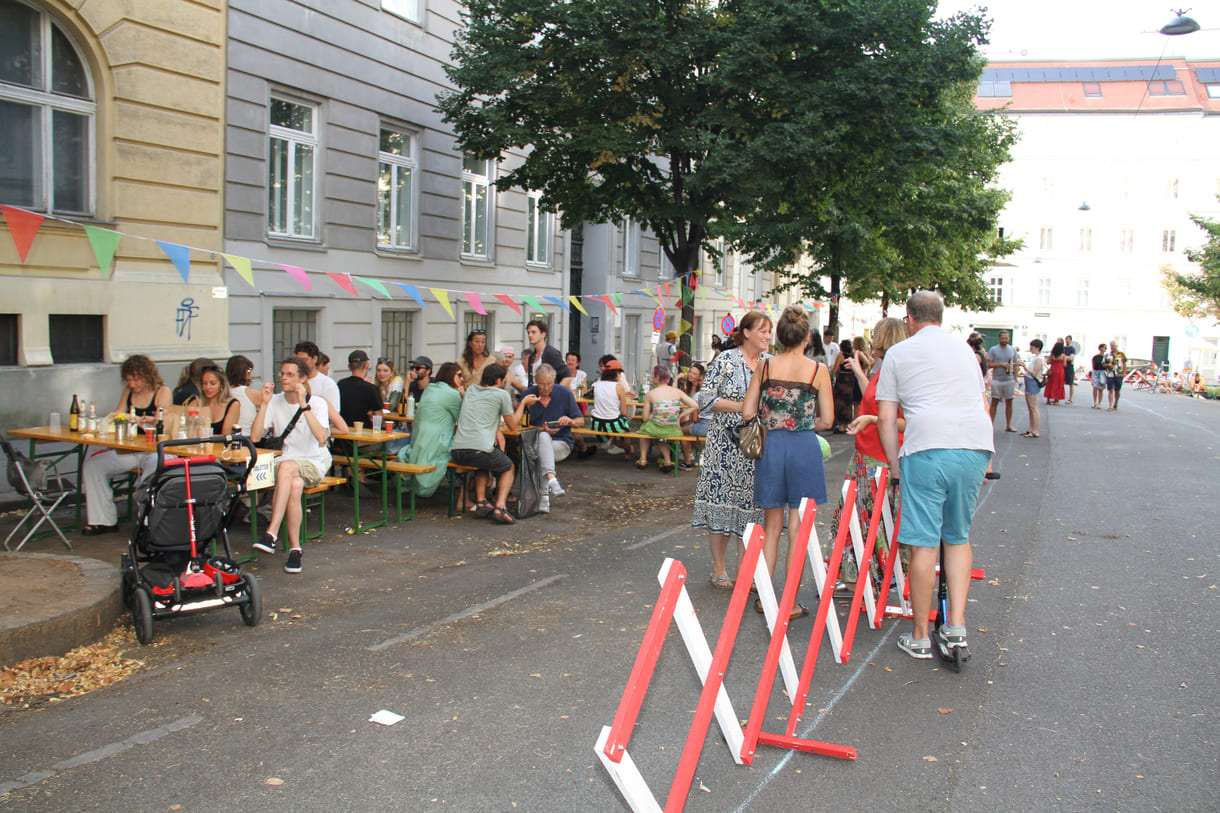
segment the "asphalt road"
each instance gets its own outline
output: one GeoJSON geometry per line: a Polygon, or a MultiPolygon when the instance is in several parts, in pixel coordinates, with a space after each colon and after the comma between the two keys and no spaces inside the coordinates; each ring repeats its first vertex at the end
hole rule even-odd
{"type": "MultiPolygon", "coordinates": [[[[620,461],[568,464],[574,481],[549,518],[519,523],[510,533],[478,521],[427,514],[398,529],[311,546],[300,577],[283,575],[278,558],[259,567],[270,618],[253,630],[217,612],[158,624],[154,670],[81,698],[0,715],[0,805],[13,810],[296,810],[616,811],[628,809],[594,753],[595,739],[614,714],[658,593],[657,570],[668,555],[690,570],[689,593],[709,640],[714,644],[729,596],[707,584],[707,541],[688,527],[693,478],[638,474],[620,461]],[[406,717],[389,727],[367,722],[381,708],[406,717]]],[[[1211,519],[1220,449],[1220,404],[1129,392],[1116,414],[1077,405],[1045,409],[1040,441],[997,432],[999,482],[984,489],[974,525],[975,562],[988,576],[972,588],[968,620],[973,657],[961,674],[904,656],[893,643],[904,622],[859,631],[850,664],[833,663],[823,645],[800,735],[858,749],[855,762],[763,747],[751,767],[735,765],[713,724],[685,809],[713,811],[905,808],[952,811],[1210,811],[1218,808],[1217,540],[1211,519]]],[[[667,639],[629,750],[663,805],[698,698],[699,683],[675,629],[667,639]]],[[[739,718],[747,716],[768,640],[760,617],[748,608],[725,683],[739,718]]],[[[782,732],[788,705],[777,681],[766,729],[782,732]]],[[[846,438],[835,438],[828,480],[837,483],[846,465],[846,438]]],[[[799,665],[812,624],[795,621],[789,636],[799,665]]],[[[808,576],[800,599],[815,604],[808,576]]],[[[818,519],[823,536],[832,505],[818,519]]]]}

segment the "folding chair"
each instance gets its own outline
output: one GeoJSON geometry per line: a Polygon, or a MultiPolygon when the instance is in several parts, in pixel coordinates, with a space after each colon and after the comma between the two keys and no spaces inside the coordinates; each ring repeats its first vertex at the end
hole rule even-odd
{"type": "Polygon", "coordinates": [[[61,476],[51,461],[45,460],[32,461],[23,454],[17,451],[9,439],[0,435],[0,443],[3,447],[7,460],[7,476],[9,484],[19,493],[31,501],[31,507],[4,541],[5,550],[18,551],[35,535],[42,524],[49,522],[52,528],[70,551],[72,546],[53,519],[52,514],[65,499],[76,492],[75,486],[61,476]],[[36,516],[36,510],[42,517],[30,528],[16,548],[10,548],[10,541],[25,524],[36,516]],[[55,485],[50,485],[53,478],[55,485]]]}

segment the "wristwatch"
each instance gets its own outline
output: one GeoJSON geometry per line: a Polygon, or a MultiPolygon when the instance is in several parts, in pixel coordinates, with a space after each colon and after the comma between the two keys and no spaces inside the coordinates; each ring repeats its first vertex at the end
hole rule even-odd
{"type": "Polygon", "coordinates": [[[301,411],[304,412],[308,412],[312,411],[312,405],[307,404],[303,407],[301,407],[301,411]]]}

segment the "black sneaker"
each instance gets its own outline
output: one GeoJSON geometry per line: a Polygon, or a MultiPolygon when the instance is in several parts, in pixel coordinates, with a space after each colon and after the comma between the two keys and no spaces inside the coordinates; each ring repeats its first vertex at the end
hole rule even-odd
{"type": "Polygon", "coordinates": [[[286,563],[283,570],[288,573],[300,573],[302,569],[302,553],[301,549],[291,549],[286,563]]]}
{"type": "Polygon", "coordinates": [[[274,554],[277,549],[277,540],[265,531],[255,543],[251,546],[260,551],[270,554],[274,554]]]}

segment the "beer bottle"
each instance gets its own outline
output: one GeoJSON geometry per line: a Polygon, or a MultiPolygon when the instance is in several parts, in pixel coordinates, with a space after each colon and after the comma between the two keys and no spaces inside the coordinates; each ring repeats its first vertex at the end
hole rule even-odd
{"type": "Polygon", "coordinates": [[[73,432],[79,432],[81,428],[80,425],[80,418],[81,412],[79,404],[78,396],[74,393],[69,413],[69,429],[73,432]]]}
{"type": "Polygon", "coordinates": [[[158,441],[165,439],[164,414],[164,408],[158,408],[157,414],[157,418],[155,426],[155,434],[158,441]]]}

